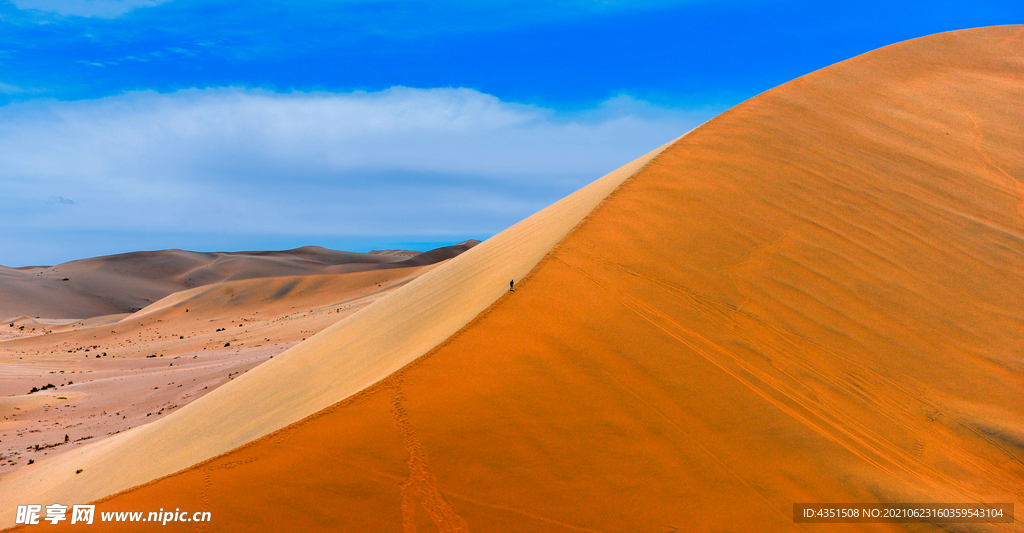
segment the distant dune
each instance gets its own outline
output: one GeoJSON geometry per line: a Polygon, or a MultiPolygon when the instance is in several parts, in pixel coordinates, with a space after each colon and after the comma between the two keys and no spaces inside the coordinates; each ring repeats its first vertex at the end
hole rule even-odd
{"type": "Polygon", "coordinates": [[[467,242],[422,253],[392,250],[381,253],[355,253],[310,246],[284,251],[224,252],[203,253],[180,250],[166,250],[129,253],[78,260],[51,267],[0,268],[0,320],[21,316],[47,318],[85,318],[136,311],[172,293],[217,282],[270,277],[340,273],[431,264],[455,256],[479,241],[467,242]]]}
{"type": "MultiPolygon", "coordinates": [[[[16,503],[98,501],[100,511],[177,509],[212,512],[202,531],[655,531],[939,531],[939,527],[895,524],[803,525],[791,520],[795,502],[1016,502],[1016,520],[998,530],[1024,531],[1024,197],[1024,25],[942,33],[885,47],[813,73],[761,94],[422,276],[305,342],[164,419],[0,478],[0,517],[10,526],[16,503]]],[[[95,531],[133,530],[108,523],[88,526],[95,531]]],[[[167,530],[195,531],[197,524],[170,523],[167,530]]],[[[960,524],[958,531],[996,530],[960,524]]]]}

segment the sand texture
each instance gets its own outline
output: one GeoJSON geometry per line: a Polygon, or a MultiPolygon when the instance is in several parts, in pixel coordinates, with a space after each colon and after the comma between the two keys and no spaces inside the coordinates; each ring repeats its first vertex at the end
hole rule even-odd
{"type": "MultiPolygon", "coordinates": [[[[199,465],[100,501],[100,510],[199,509],[213,513],[209,524],[169,524],[166,530],[201,531],[547,532],[794,531],[940,531],[925,524],[794,525],[793,502],[1017,502],[1017,522],[998,526],[956,525],[957,531],[1024,531],[1024,156],[1024,26],[1007,26],[944,33],[885,47],[799,78],[737,106],[673,143],[629,179],[589,191],[579,216],[540,214],[448,262],[306,342],[156,423],[28,468],[0,481],[0,518],[10,521],[15,502],[78,502],[129,486],[239,445],[308,413],[313,416],[199,465]],[[508,294],[507,281],[534,270],[508,294]]],[[[92,531],[133,530],[127,525],[103,524],[92,531]]]]}

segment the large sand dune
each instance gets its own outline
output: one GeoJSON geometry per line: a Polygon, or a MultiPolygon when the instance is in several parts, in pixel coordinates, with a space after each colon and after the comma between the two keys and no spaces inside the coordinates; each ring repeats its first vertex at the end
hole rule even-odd
{"type": "MultiPolygon", "coordinates": [[[[886,47],[800,78],[739,105],[668,146],[430,272],[267,364],[157,423],[0,480],[0,516],[9,524],[16,503],[82,503],[226,451],[309,413],[309,418],[189,469],[100,501],[99,510],[199,509],[213,514],[203,531],[704,531],[844,530],[844,526],[793,524],[793,502],[1024,502],[1024,157],[1024,26],[949,32],[886,47]],[[527,274],[511,294],[506,281],[527,274]]],[[[860,524],[848,530],[898,530],[897,524],[860,524]]],[[[1016,522],[992,530],[1024,530],[1019,514],[1016,522]]],[[[197,525],[177,523],[168,528],[196,530],[197,525]]]]}

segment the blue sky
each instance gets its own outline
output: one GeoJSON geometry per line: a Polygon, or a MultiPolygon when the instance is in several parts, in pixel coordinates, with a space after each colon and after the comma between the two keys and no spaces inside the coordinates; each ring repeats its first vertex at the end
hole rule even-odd
{"type": "Polygon", "coordinates": [[[803,74],[887,44],[942,31],[1024,21],[1021,2],[614,1],[370,1],[0,0],[0,225],[0,265],[23,266],[140,249],[178,248],[213,250],[287,248],[311,244],[358,250],[380,247],[425,248],[493,234],[611,170],[685,132],[734,104],[803,74]]]}

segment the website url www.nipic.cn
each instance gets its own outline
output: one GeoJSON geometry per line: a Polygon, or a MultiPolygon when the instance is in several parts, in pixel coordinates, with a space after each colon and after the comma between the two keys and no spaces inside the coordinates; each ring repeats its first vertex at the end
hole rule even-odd
{"type": "MultiPolygon", "coordinates": [[[[54,525],[67,520],[71,524],[93,524],[96,517],[95,505],[81,505],[67,506],[59,504],[45,505],[22,505],[17,507],[16,524],[29,525],[37,525],[44,521],[54,525]]],[[[211,512],[196,512],[192,513],[178,509],[166,512],[162,507],[159,511],[143,512],[124,511],[104,512],[99,513],[100,522],[123,522],[154,523],[162,525],[177,522],[211,522],[211,512]]]]}

